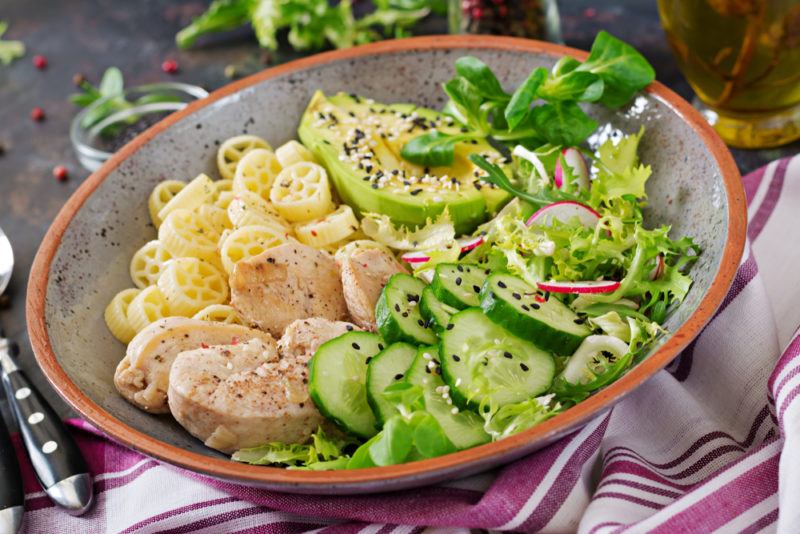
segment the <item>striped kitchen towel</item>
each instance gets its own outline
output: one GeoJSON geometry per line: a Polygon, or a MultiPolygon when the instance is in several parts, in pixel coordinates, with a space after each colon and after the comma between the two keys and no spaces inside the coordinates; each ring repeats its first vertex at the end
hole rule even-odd
{"type": "Polygon", "coordinates": [[[74,518],[53,507],[37,485],[24,455],[20,454],[26,481],[26,531],[39,533],[252,532],[413,532],[431,526],[448,532],[470,528],[533,532],[578,532],[595,534],[613,532],[800,532],[800,341],[800,160],[800,156],[775,162],[744,178],[749,207],[748,246],[730,292],[712,321],[678,359],[608,413],[555,444],[499,470],[451,484],[379,495],[321,497],[280,494],[207,479],[153,461],[107,440],[83,422],[75,422],[77,438],[87,454],[95,477],[97,504],[87,516],[74,518]]]}

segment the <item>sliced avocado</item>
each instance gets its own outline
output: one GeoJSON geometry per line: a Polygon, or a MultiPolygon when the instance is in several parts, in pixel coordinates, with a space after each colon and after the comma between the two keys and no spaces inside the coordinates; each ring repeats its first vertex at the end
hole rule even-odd
{"type": "Polygon", "coordinates": [[[502,163],[503,157],[483,139],[456,144],[454,163],[450,166],[426,168],[404,160],[400,155],[403,145],[416,136],[434,129],[447,133],[457,133],[460,129],[444,114],[410,104],[381,104],[358,96],[341,93],[328,97],[318,90],[313,96],[298,127],[299,138],[326,167],[341,198],[359,213],[381,213],[390,216],[395,224],[411,227],[423,225],[427,218],[435,218],[446,206],[459,234],[468,233],[495,213],[509,200],[508,194],[482,179],[485,173],[467,158],[474,153],[483,154],[496,162],[502,163]]]}

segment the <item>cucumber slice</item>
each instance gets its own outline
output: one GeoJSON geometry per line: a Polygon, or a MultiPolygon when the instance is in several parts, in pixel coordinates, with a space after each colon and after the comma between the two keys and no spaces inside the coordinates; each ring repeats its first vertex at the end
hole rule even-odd
{"type": "Polygon", "coordinates": [[[443,264],[436,265],[435,273],[431,286],[437,299],[446,304],[458,309],[463,309],[467,307],[475,307],[480,305],[480,299],[479,294],[487,275],[489,271],[475,264],[443,264]]]}
{"type": "Polygon", "coordinates": [[[399,342],[391,345],[372,358],[367,368],[366,385],[367,399],[381,427],[388,418],[397,413],[397,409],[383,397],[383,392],[391,384],[404,379],[406,373],[415,357],[417,351],[416,346],[406,343],[399,342]]]}
{"type": "Polygon", "coordinates": [[[420,311],[419,304],[422,291],[426,286],[424,282],[410,275],[399,273],[392,276],[383,289],[376,305],[376,320],[379,331],[385,340],[390,343],[401,341],[417,344],[435,344],[438,340],[434,332],[429,328],[420,311]]]}
{"type": "Polygon", "coordinates": [[[445,383],[440,375],[439,350],[437,346],[423,346],[418,349],[416,356],[407,373],[408,382],[422,387],[424,394],[426,411],[435,418],[450,441],[459,449],[464,449],[476,446],[490,441],[490,436],[484,431],[482,418],[474,412],[467,409],[463,410],[455,406],[449,396],[449,387],[445,383]]]}
{"type": "Polygon", "coordinates": [[[365,438],[372,436],[377,432],[376,419],[367,401],[366,384],[367,365],[370,359],[384,349],[384,343],[380,336],[368,332],[352,331],[330,340],[320,346],[309,362],[309,388],[310,396],[321,413],[349,432],[365,438]]]}
{"type": "Polygon", "coordinates": [[[498,408],[506,404],[520,402],[545,392],[551,385],[555,372],[555,362],[551,354],[538,348],[532,343],[516,336],[491,320],[478,308],[469,308],[454,315],[442,335],[440,347],[440,357],[443,378],[451,389],[451,396],[458,402],[476,405],[481,409],[498,408]]]}
{"type": "Polygon", "coordinates": [[[420,309],[423,316],[427,321],[429,326],[437,333],[441,332],[449,322],[451,316],[459,311],[459,310],[448,305],[437,299],[432,288],[429,286],[423,290],[420,305],[420,309]]]}
{"type": "Polygon", "coordinates": [[[537,289],[518,277],[505,273],[497,273],[488,277],[481,295],[481,306],[487,316],[513,333],[531,341],[541,349],[563,355],[572,355],[584,339],[591,334],[591,330],[577,314],[556,298],[542,299],[537,289]]]}

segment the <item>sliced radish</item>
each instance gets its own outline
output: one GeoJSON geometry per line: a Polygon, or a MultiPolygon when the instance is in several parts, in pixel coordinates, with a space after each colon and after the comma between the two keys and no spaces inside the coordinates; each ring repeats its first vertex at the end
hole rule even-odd
{"type": "Polygon", "coordinates": [[[457,240],[457,243],[460,247],[460,251],[462,254],[470,251],[484,243],[484,236],[474,236],[472,237],[462,238],[457,240]]]}
{"type": "Polygon", "coordinates": [[[558,281],[538,282],[537,287],[541,290],[556,293],[587,294],[610,293],[618,289],[621,285],[619,281],[611,281],[602,280],[598,281],[586,281],[572,282],[558,281]]]}
{"type": "Polygon", "coordinates": [[[411,251],[413,252],[408,252],[401,255],[401,259],[405,262],[410,264],[423,263],[430,261],[430,256],[426,252],[416,251],[411,251]]]}
{"type": "Polygon", "coordinates": [[[573,174],[577,177],[579,186],[585,189],[589,189],[590,185],[589,174],[589,170],[584,158],[580,151],[575,148],[570,147],[562,150],[561,155],[557,160],[554,175],[554,180],[556,187],[563,188],[565,180],[564,173],[562,166],[562,161],[569,167],[573,174]]]}
{"type": "Polygon", "coordinates": [[[656,280],[662,277],[664,273],[665,269],[665,262],[662,254],[658,254],[656,258],[656,264],[652,270],[650,271],[649,276],[650,280],[656,280]]]}
{"type": "Polygon", "coordinates": [[[527,226],[537,225],[544,226],[550,226],[554,218],[564,223],[573,217],[577,217],[583,225],[589,228],[594,228],[600,219],[600,214],[588,206],[574,201],[560,201],[546,206],[538,210],[530,217],[526,223],[527,226]]]}

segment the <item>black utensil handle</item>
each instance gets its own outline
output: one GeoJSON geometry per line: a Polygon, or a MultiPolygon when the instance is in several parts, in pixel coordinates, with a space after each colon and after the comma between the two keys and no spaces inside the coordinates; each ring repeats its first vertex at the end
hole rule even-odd
{"type": "Polygon", "coordinates": [[[88,473],[88,468],[77,445],[61,420],[51,407],[38,393],[22,371],[17,370],[3,376],[4,387],[34,470],[42,486],[47,489],[57,483],[76,475],[88,473]]]}
{"type": "Polygon", "coordinates": [[[0,482],[0,510],[24,505],[24,493],[21,475],[17,458],[8,430],[0,416],[0,482]]]}

